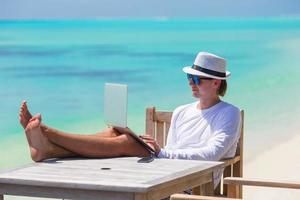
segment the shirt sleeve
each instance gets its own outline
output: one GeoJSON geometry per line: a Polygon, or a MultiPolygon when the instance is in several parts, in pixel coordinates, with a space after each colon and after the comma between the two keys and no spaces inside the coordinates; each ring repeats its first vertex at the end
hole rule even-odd
{"type": "Polygon", "coordinates": [[[206,145],[200,148],[173,149],[161,149],[158,155],[159,158],[182,159],[197,160],[207,160],[216,161],[221,159],[226,153],[237,141],[239,137],[240,123],[241,116],[240,115],[240,111],[237,109],[220,115],[212,128],[213,133],[211,137],[208,141],[206,145]]]}

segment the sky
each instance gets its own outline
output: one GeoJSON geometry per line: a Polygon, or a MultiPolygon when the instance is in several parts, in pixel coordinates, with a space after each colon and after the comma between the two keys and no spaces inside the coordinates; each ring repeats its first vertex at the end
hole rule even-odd
{"type": "Polygon", "coordinates": [[[169,18],[190,17],[253,17],[257,16],[261,17],[276,16],[300,16],[300,0],[0,0],[0,19],[78,19],[111,18],[148,18],[165,17],[169,18]]]}

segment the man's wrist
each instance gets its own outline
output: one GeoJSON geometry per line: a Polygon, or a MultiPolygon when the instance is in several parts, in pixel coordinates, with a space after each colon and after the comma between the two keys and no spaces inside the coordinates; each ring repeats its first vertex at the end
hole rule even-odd
{"type": "Polygon", "coordinates": [[[165,153],[164,149],[160,149],[160,150],[157,155],[158,158],[164,158],[165,157],[165,153]]]}
{"type": "Polygon", "coordinates": [[[161,150],[161,148],[159,147],[157,148],[155,148],[155,156],[159,156],[158,155],[161,150]]]}

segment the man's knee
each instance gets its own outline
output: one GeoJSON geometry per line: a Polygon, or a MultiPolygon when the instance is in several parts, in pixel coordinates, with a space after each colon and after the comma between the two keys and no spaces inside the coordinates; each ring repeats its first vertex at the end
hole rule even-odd
{"type": "Polygon", "coordinates": [[[112,136],[110,137],[115,137],[121,135],[121,134],[111,127],[105,129],[102,131],[106,134],[112,136]]]}
{"type": "Polygon", "coordinates": [[[121,136],[115,137],[120,141],[118,141],[120,148],[120,154],[122,154],[122,156],[134,156],[143,157],[150,156],[150,154],[148,150],[147,150],[138,142],[129,135],[125,134],[119,135],[121,136]]]}

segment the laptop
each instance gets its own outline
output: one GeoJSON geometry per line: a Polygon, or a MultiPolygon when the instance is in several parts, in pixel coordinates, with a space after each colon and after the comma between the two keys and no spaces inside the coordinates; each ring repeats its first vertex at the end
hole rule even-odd
{"type": "Polygon", "coordinates": [[[129,134],[138,142],[148,150],[151,154],[151,155],[155,155],[155,150],[141,139],[141,138],[130,129],[127,126],[127,113],[128,89],[127,85],[122,84],[110,83],[105,83],[104,94],[104,116],[105,122],[107,125],[112,127],[117,131],[121,133],[125,133],[129,134]]]}

